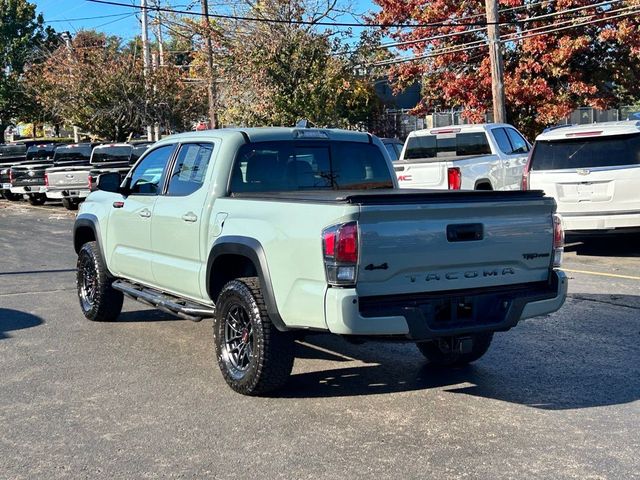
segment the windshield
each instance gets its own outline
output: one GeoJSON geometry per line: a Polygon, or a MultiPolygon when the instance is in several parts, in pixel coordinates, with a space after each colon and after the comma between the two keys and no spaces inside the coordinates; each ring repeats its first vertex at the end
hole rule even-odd
{"type": "Polygon", "coordinates": [[[439,161],[440,158],[475,155],[487,155],[492,153],[485,132],[472,132],[470,133],[464,133],[433,135],[420,135],[408,137],[404,160],[417,159],[434,159],[430,161],[439,161]]]}
{"type": "Polygon", "coordinates": [[[118,146],[96,147],[93,151],[91,159],[91,163],[112,162],[126,162],[129,160],[132,150],[132,146],[127,145],[118,146]]]}
{"type": "Polygon", "coordinates": [[[66,161],[73,160],[89,160],[91,153],[93,147],[89,144],[84,145],[79,145],[60,147],[55,151],[54,158],[54,162],[66,161]]]}
{"type": "Polygon", "coordinates": [[[242,146],[235,161],[231,182],[231,192],[266,192],[308,190],[366,189],[393,188],[393,182],[390,169],[379,148],[371,144],[348,142],[332,142],[281,141],[277,142],[252,143],[242,146]]]}
{"type": "Polygon", "coordinates": [[[548,170],[620,166],[640,164],[640,134],[585,138],[562,140],[540,141],[536,142],[531,161],[531,170],[548,170]]]}
{"type": "Polygon", "coordinates": [[[39,159],[43,159],[52,158],[56,147],[53,143],[50,145],[34,145],[30,147],[27,151],[26,156],[26,160],[39,159]]]}

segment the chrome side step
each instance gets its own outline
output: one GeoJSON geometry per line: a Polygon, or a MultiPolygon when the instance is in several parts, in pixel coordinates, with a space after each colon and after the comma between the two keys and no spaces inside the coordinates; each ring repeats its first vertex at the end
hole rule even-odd
{"type": "Polygon", "coordinates": [[[198,323],[204,318],[211,318],[215,316],[215,308],[197,303],[190,300],[186,300],[151,288],[121,280],[117,280],[113,282],[112,287],[133,299],[149,305],[158,309],[198,323]]]}

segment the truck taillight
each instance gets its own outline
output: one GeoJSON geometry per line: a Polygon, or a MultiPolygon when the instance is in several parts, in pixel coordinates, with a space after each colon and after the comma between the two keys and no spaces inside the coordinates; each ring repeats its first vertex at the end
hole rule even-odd
{"type": "Polygon", "coordinates": [[[563,257],[565,236],[561,216],[557,214],[553,214],[553,260],[552,267],[557,268],[561,266],[563,257]]]}
{"type": "Polygon", "coordinates": [[[359,248],[358,231],[358,226],[356,222],[347,223],[330,227],[324,230],[322,234],[323,248],[326,276],[327,280],[330,285],[341,286],[351,286],[355,284],[356,278],[359,248]]]}
{"type": "Polygon", "coordinates": [[[88,175],[88,189],[91,191],[95,190],[94,189],[94,180],[92,175],[88,175]]]}
{"type": "Polygon", "coordinates": [[[532,148],[529,152],[528,158],[524,169],[521,184],[521,190],[530,190],[529,179],[531,164],[533,150],[532,148]]]}
{"type": "Polygon", "coordinates": [[[456,167],[449,167],[448,170],[448,186],[449,190],[460,190],[462,181],[460,168],[456,167]]]}
{"type": "Polygon", "coordinates": [[[9,182],[12,183],[13,183],[13,174],[12,169],[9,169],[9,182]]]}
{"type": "Polygon", "coordinates": [[[45,187],[48,187],[49,186],[49,182],[48,175],[45,171],[44,180],[45,187]]]}

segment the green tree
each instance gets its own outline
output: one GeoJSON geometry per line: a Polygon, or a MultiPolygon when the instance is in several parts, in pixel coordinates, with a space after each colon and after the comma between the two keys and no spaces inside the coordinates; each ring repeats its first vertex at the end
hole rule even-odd
{"type": "Polygon", "coordinates": [[[4,139],[4,131],[11,122],[19,118],[23,118],[24,113],[34,110],[33,98],[27,93],[22,82],[25,67],[29,62],[36,61],[41,57],[42,52],[53,46],[57,40],[54,32],[50,27],[45,28],[42,16],[36,14],[36,6],[25,0],[0,0],[0,142],[4,139]]]}

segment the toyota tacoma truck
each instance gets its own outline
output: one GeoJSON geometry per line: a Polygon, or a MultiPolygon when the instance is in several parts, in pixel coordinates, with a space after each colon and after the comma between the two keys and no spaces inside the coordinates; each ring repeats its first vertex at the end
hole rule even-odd
{"type": "Polygon", "coordinates": [[[463,125],[414,131],[409,134],[399,160],[394,165],[399,184],[403,188],[487,190],[519,190],[530,146],[526,139],[511,125],[490,123],[463,125]]]}
{"type": "Polygon", "coordinates": [[[77,210],[78,206],[90,193],[92,186],[92,179],[102,173],[117,172],[123,177],[127,174],[133,164],[149,146],[149,141],[141,144],[120,143],[99,145],[92,149],[89,164],[67,166],[61,167],[57,166],[47,168],[45,172],[46,194],[47,198],[61,200],[64,207],[69,210],[77,210]]]}
{"type": "Polygon", "coordinates": [[[562,223],[555,213],[555,202],[538,191],[514,192],[400,190],[383,143],[370,134],[326,129],[266,128],[258,129],[229,129],[181,134],[158,141],[139,160],[122,182],[117,172],[99,175],[96,187],[81,206],[74,227],[74,244],[77,255],[77,290],[83,316],[94,321],[116,321],[126,296],[194,321],[213,317],[216,358],[228,386],[242,394],[259,395],[281,387],[291,373],[295,338],[313,332],[331,332],[357,342],[368,339],[412,341],[430,362],[445,366],[463,365],[479,358],[488,350],[494,332],[510,330],[521,320],[557,311],[566,299],[567,279],[559,267],[563,250],[562,223]]]}

